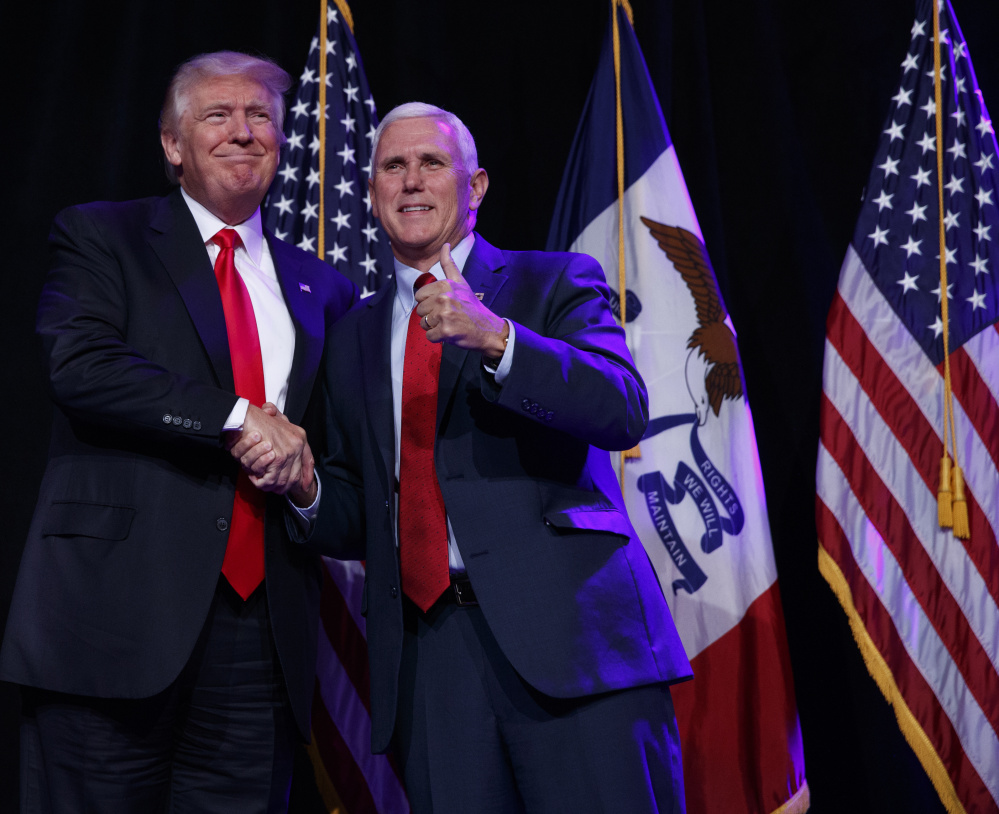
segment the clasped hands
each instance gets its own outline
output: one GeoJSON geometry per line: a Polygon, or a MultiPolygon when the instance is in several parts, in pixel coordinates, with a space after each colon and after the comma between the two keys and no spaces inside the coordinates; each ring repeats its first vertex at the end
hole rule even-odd
{"type": "MultiPolygon", "coordinates": [[[[262,490],[287,495],[297,506],[311,506],[317,494],[314,458],[303,429],[293,424],[270,402],[260,408],[250,405],[241,431],[231,433],[225,445],[247,473],[252,484],[262,490]]],[[[416,292],[416,309],[429,342],[449,342],[463,348],[479,351],[485,356],[496,360],[502,356],[509,333],[508,323],[483,305],[468,285],[450,255],[450,244],[443,244],[440,260],[446,279],[426,285],[416,292]]]]}
{"type": "Polygon", "coordinates": [[[317,488],[314,473],[315,461],[307,440],[305,430],[294,424],[269,401],[259,408],[251,404],[248,408],[242,430],[230,432],[226,442],[226,447],[248,475],[252,484],[260,490],[286,495],[297,505],[305,507],[314,503],[317,488]]]}

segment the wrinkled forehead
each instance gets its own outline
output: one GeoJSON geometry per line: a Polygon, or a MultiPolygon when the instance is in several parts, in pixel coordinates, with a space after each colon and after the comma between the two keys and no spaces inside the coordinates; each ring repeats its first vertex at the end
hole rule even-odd
{"type": "Polygon", "coordinates": [[[186,95],[186,112],[196,112],[201,109],[214,106],[233,107],[237,106],[249,108],[264,109],[272,113],[276,110],[278,102],[266,87],[251,76],[236,74],[232,75],[205,77],[194,83],[186,95]]]}
{"type": "Polygon", "coordinates": [[[458,160],[458,151],[456,135],[453,128],[444,121],[431,117],[415,117],[396,120],[390,123],[382,134],[377,147],[378,154],[375,159],[379,162],[386,159],[402,157],[403,152],[413,151],[419,153],[428,151],[434,148],[444,151],[454,159],[458,160]]]}

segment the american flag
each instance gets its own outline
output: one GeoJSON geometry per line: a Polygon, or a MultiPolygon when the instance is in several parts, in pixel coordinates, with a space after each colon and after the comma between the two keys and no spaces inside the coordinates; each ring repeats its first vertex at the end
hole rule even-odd
{"type": "Polygon", "coordinates": [[[953,8],[946,0],[940,4],[940,32],[943,138],[937,143],[933,24],[934,2],[922,0],[866,189],[853,241],[847,251],[827,326],[816,501],[820,567],[846,611],[869,670],[892,705],[903,732],[949,811],[999,812],[999,353],[997,272],[999,229],[999,161],[995,136],[953,8]],[[937,491],[944,422],[942,295],[948,298],[957,459],[965,473],[971,537],[965,541],[938,525],[937,491]],[[939,218],[945,226],[946,292],[940,290],[939,218]],[[943,157],[943,213],[938,207],[937,152],[943,157]]]}
{"type": "MultiPolygon", "coordinates": [[[[378,120],[353,34],[350,12],[344,0],[327,4],[319,33],[312,41],[293,105],[286,116],[285,134],[288,140],[280,168],[265,205],[265,223],[280,238],[321,256],[369,295],[391,279],[393,267],[389,242],[372,216],[367,187],[371,141],[378,120]],[[319,138],[319,82],[326,85],[325,140],[319,138]],[[324,246],[319,246],[319,211],[325,213],[324,246]],[[320,76],[320,52],[326,50],[326,76],[320,76]],[[320,153],[325,157],[325,174],[320,175],[320,153]]],[[[342,814],[406,814],[409,808],[397,768],[386,756],[370,754],[369,680],[365,621],[360,612],[364,574],[362,564],[324,559],[324,580],[310,751],[318,788],[328,810],[342,814]]]]}
{"type": "Polygon", "coordinates": [[[279,169],[264,207],[265,224],[281,239],[320,256],[360,287],[364,296],[374,292],[389,279],[393,271],[392,254],[386,237],[372,215],[367,183],[371,160],[371,143],[377,123],[374,99],[371,95],[351,29],[350,12],[344,0],[326,4],[326,39],[318,35],[311,42],[307,63],[300,78],[295,101],[286,114],[285,133],[288,140],[279,169]],[[320,48],[326,49],[325,142],[319,142],[320,48]],[[319,211],[325,215],[323,247],[319,246],[319,211]],[[320,153],[324,158],[324,174],[320,174],[320,153]]]}

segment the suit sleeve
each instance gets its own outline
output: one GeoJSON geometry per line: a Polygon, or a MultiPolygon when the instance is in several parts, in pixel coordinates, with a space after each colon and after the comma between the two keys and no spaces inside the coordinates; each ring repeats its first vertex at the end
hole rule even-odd
{"type": "Polygon", "coordinates": [[[192,328],[185,312],[186,324],[168,324],[183,311],[179,297],[168,281],[157,280],[156,260],[147,252],[145,268],[137,268],[136,251],[126,250],[97,210],[90,207],[67,209],[57,217],[50,236],[51,264],[39,302],[36,330],[41,338],[53,400],[71,417],[125,432],[167,439],[184,439],[217,445],[225,419],[236,402],[236,395],[210,384],[211,377],[187,375],[177,371],[207,366],[201,347],[190,348],[192,328]],[[192,356],[198,360],[194,365],[184,365],[192,356]]]}
{"type": "Polygon", "coordinates": [[[317,454],[316,476],[321,484],[321,493],[317,516],[307,536],[293,520],[288,526],[293,539],[306,544],[321,554],[340,559],[364,559],[366,526],[361,452],[365,407],[359,392],[352,397],[344,393],[357,386],[357,371],[351,367],[354,354],[351,350],[344,351],[342,347],[357,348],[344,338],[347,332],[344,325],[338,325],[328,337],[324,362],[321,374],[321,402],[324,425],[322,448],[314,450],[317,454]]]}
{"type": "Polygon", "coordinates": [[[510,373],[499,387],[487,372],[482,373],[484,397],[520,414],[600,448],[611,450],[632,448],[642,437],[649,418],[647,391],[628,350],[623,332],[610,310],[607,286],[600,265],[590,256],[560,255],[566,260],[549,280],[545,274],[527,270],[513,295],[516,300],[510,317],[516,326],[516,345],[510,373]],[[540,311],[526,312],[523,323],[515,318],[523,303],[541,301],[540,311]],[[546,290],[533,290],[534,285],[546,286],[546,290]]]}

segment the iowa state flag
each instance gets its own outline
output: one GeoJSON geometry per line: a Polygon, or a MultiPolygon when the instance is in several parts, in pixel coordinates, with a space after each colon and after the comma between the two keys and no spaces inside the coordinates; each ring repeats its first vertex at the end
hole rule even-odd
{"type": "Polygon", "coordinates": [[[672,688],[682,742],[688,812],[735,813],[805,812],[809,805],[800,732],[756,444],[734,336],[646,66],[625,9],[615,0],[600,61],[566,167],[547,248],[588,253],[600,262],[620,300],[619,235],[623,235],[626,323],[629,345],[649,390],[651,423],[636,456],[625,459],[623,482],[629,514],[655,567],[694,670],[694,681],[672,688]],[[623,199],[619,201],[618,156],[623,156],[623,199]]]}

